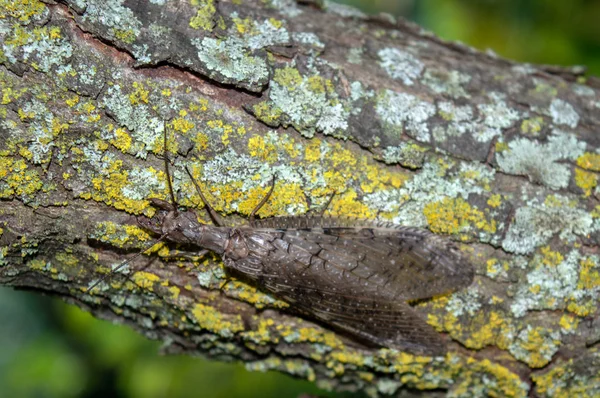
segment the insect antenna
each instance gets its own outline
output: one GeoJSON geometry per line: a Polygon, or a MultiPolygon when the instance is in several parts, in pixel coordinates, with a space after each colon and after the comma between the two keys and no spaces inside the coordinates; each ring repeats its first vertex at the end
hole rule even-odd
{"type": "Polygon", "coordinates": [[[195,186],[196,190],[200,197],[213,223],[217,226],[222,226],[219,215],[216,212],[208,202],[206,198],[203,194],[200,187],[194,178],[187,166],[184,167],[188,175],[195,186]]]}
{"type": "Polygon", "coordinates": [[[275,174],[273,174],[271,185],[270,189],[266,196],[260,201],[252,211],[249,216],[249,221],[250,225],[254,225],[255,216],[256,214],[264,205],[269,199],[272,194],[274,190],[275,184],[275,174]]]}
{"type": "MultiPolygon", "coordinates": [[[[139,252],[130,258],[126,260],[113,269],[107,274],[102,277],[87,288],[86,292],[91,292],[94,288],[124,267],[132,261],[136,259],[162,241],[169,235],[170,231],[163,234],[157,239],[152,242],[139,252]]],[[[163,120],[163,132],[164,152],[163,157],[168,189],[171,198],[172,206],[172,211],[176,218],[178,215],[178,209],[176,200],[170,175],[168,153],[168,141],[166,125],[163,120]]]]}

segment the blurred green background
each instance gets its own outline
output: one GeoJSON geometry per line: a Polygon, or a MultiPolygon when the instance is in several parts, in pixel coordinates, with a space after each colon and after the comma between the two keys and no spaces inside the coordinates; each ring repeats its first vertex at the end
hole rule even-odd
{"type": "MultiPolygon", "coordinates": [[[[345,396],[321,391],[311,384],[275,373],[248,373],[240,364],[227,364],[186,357],[162,356],[157,355],[160,343],[148,341],[127,328],[93,319],[90,315],[52,298],[1,288],[0,296],[0,397],[121,397],[125,398],[182,397],[283,397],[296,397],[302,392],[334,397],[345,396]]],[[[591,74],[600,75],[600,1],[580,0],[470,0],[425,0],[403,1],[381,0],[371,1],[349,0],[345,2],[370,13],[386,12],[413,20],[446,39],[459,40],[481,49],[490,48],[502,56],[526,62],[568,65],[587,65],[591,74]]]]}

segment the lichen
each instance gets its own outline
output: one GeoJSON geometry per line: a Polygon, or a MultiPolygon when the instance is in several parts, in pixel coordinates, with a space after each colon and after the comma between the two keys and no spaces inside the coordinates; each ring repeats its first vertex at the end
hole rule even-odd
{"type": "Polygon", "coordinates": [[[269,69],[264,58],[252,54],[251,50],[246,47],[243,41],[234,37],[229,37],[223,40],[206,37],[202,39],[197,38],[193,39],[192,43],[198,50],[198,58],[203,64],[209,77],[227,84],[231,84],[256,92],[261,91],[263,86],[267,83],[269,76],[269,69]]]}
{"type": "Polygon", "coordinates": [[[258,119],[274,127],[281,125],[285,127],[291,125],[303,135],[310,138],[317,132],[342,138],[347,127],[348,111],[340,101],[339,97],[332,87],[331,82],[317,74],[303,77],[296,68],[289,66],[275,70],[273,78],[269,84],[270,88],[268,96],[268,100],[259,102],[251,108],[258,119]]]}
{"type": "Polygon", "coordinates": [[[228,338],[232,337],[235,334],[244,330],[244,326],[240,315],[226,316],[220,313],[216,308],[198,303],[194,305],[191,311],[195,320],[200,327],[223,337],[228,338]]]}
{"type": "Polygon", "coordinates": [[[572,243],[577,236],[585,236],[598,228],[588,211],[572,204],[567,197],[560,195],[551,195],[542,203],[536,200],[531,201],[529,205],[517,208],[514,219],[502,243],[502,248],[508,252],[519,254],[530,254],[538,247],[545,244],[556,234],[562,239],[572,243]]]}
{"type": "Polygon", "coordinates": [[[416,79],[420,76],[424,68],[424,64],[413,55],[405,51],[402,51],[396,48],[385,48],[378,51],[379,60],[379,64],[391,78],[401,80],[406,85],[412,85],[416,79]]]}
{"type": "Polygon", "coordinates": [[[544,144],[524,138],[519,138],[509,142],[507,150],[496,154],[496,159],[501,170],[507,173],[526,176],[533,182],[539,183],[554,189],[567,188],[571,175],[569,166],[560,162],[562,160],[575,160],[584,153],[586,146],[585,142],[578,141],[575,136],[555,130],[548,138],[548,142],[544,144]]]}
{"type": "Polygon", "coordinates": [[[429,118],[435,114],[436,110],[434,105],[428,102],[421,100],[412,94],[395,92],[387,89],[380,93],[377,99],[376,112],[387,127],[386,134],[401,136],[404,127],[416,140],[423,142],[430,142],[430,137],[429,128],[426,122],[429,118]]]}
{"type": "Polygon", "coordinates": [[[549,113],[554,123],[560,125],[565,125],[572,128],[576,128],[579,122],[579,116],[571,104],[561,99],[556,98],[550,103],[549,113]]]}

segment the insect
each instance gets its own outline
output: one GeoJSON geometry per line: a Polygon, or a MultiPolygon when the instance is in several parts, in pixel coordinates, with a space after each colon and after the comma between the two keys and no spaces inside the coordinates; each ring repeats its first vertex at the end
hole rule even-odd
{"type": "Polygon", "coordinates": [[[425,299],[469,286],[474,276],[473,267],[450,241],[421,229],[374,222],[323,217],[279,217],[255,221],[255,215],[269,199],[275,185],[250,214],[250,225],[237,227],[224,227],[189,170],[185,168],[215,225],[200,224],[194,211],[181,211],[177,209],[165,154],[165,166],[172,203],[153,198],[150,203],[159,209],[153,218],[140,217],[137,222],[145,229],[159,235],[159,239],[214,252],[221,256],[227,270],[245,279],[254,285],[289,303],[296,312],[342,331],[363,342],[423,355],[442,355],[447,351],[441,336],[420,317],[406,301],[425,299]]]}

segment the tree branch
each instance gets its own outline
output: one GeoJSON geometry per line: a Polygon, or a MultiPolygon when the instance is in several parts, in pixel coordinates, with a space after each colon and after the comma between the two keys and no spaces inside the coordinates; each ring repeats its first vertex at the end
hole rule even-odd
{"type": "Polygon", "coordinates": [[[598,298],[600,287],[598,201],[600,82],[583,76],[581,70],[519,64],[454,43],[447,43],[413,25],[387,17],[366,17],[357,11],[331,3],[246,1],[242,4],[208,0],[195,6],[183,0],[160,4],[106,1],[34,3],[15,11],[4,6],[0,76],[3,97],[0,106],[0,283],[57,294],[102,318],[126,323],[150,338],[165,341],[167,351],[243,360],[249,369],[277,369],[338,390],[363,390],[371,394],[392,393],[399,389],[448,389],[456,396],[471,392],[504,396],[547,395],[598,385],[598,298]],[[415,308],[449,341],[450,353],[444,358],[423,358],[386,349],[368,349],[288,311],[288,305],[226,275],[218,256],[193,260],[173,252],[178,248],[161,243],[128,264],[129,273],[116,275],[90,293],[85,288],[146,246],[153,238],[136,224],[135,216],[154,214],[148,198],[169,199],[161,158],[165,150],[162,139],[165,126],[169,134],[168,150],[174,165],[173,184],[180,205],[201,210],[201,202],[183,168],[187,165],[227,224],[239,225],[266,193],[273,174],[278,175],[274,194],[258,215],[264,217],[300,214],[324,204],[337,191],[329,209],[332,215],[390,220],[399,224],[427,228],[458,241],[477,269],[476,281],[468,289],[415,304],[415,308]]]}

